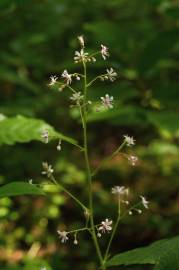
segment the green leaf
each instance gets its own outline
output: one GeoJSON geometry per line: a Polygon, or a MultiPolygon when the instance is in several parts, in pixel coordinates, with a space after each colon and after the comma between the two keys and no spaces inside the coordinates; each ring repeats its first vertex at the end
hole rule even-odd
{"type": "Polygon", "coordinates": [[[164,253],[161,257],[159,261],[156,265],[154,269],[155,270],[178,270],[179,268],[179,255],[178,248],[178,246],[176,250],[176,247],[174,247],[172,248],[171,249],[166,251],[166,253],[164,253]]]}
{"type": "Polygon", "coordinates": [[[39,270],[45,268],[47,270],[52,270],[52,268],[50,266],[45,260],[41,259],[37,259],[30,261],[31,260],[27,260],[25,263],[25,265],[23,269],[24,270],[39,270]]]}
{"type": "Polygon", "coordinates": [[[13,182],[8,184],[7,184],[0,187],[0,197],[18,196],[23,195],[45,195],[43,191],[35,186],[35,185],[24,182],[13,182]]]}
{"type": "Polygon", "coordinates": [[[139,248],[116,255],[110,259],[107,263],[107,266],[130,265],[137,264],[157,264],[160,260],[161,257],[166,251],[172,249],[170,248],[174,248],[177,250],[179,247],[179,236],[169,239],[165,239],[157,241],[146,247],[139,248]]]}
{"type": "Polygon", "coordinates": [[[0,145],[3,144],[7,144],[11,145],[17,143],[22,143],[29,142],[33,140],[42,141],[41,134],[44,130],[48,130],[49,134],[49,138],[50,140],[55,139],[60,139],[68,142],[72,144],[76,145],[77,142],[73,139],[62,134],[56,131],[53,127],[46,123],[42,120],[39,119],[29,118],[22,116],[18,115],[18,116],[10,118],[2,118],[0,121],[0,145]]]}

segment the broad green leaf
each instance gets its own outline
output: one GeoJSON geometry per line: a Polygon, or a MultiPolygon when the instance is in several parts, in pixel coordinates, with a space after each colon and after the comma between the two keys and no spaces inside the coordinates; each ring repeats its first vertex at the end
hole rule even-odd
{"type": "Polygon", "coordinates": [[[60,139],[68,142],[75,145],[77,142],[73,139],[62,134],[58,132],[52,127],[50,125],[39,119],[29,118],[22,116],[18,115],[18,116],[10,118],[5,118],[0,121],[0,144],[7,144],[11,145],[15,143],[23,143],[28,142],[34,140],[42,141],[41,135],[44,130],[48,130],[49,134],[49,139],[60,139]]]}
{"type": "Polygon", "coordinates": [[[25,262],[25,266],[24,266],[23,270],[42,270],[40,269],[52,270],[52,269],[46,261],[42,259],[37,259],[33,260],[28,260],[25,262]]]}
{"type": "Polygon", "coordinates": [[[179,236],[169,239],[165,239],[157,241],[146,247],[139,248],[116,255],[110,259],[107,263],[107,266],[129,265],[138,264],[157,264],[164,253],[172,248],[174,248],[178,249],[179,247],[179,236]]]}
{"type": "Polygon", "coordinates": [[[24,182],[13,182],[8,184],[7,184],[0,187],[0,197],[18,196],[23,195],[45,195],[43,191],[35,186],[35,185],[24,182]]]}
{"type": "Polygon", "coordinates": [[[178,252],[179,245],[176,247],[174,247],[166,251],[161,257],[159,261],[156,265],[154,269],[155,270],[178,270],[179,268],[179,250],[178,252]]]}

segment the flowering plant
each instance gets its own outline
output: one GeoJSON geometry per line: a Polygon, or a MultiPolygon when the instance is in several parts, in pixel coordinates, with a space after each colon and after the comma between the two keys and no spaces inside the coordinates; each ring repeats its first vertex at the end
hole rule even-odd
{"type": "MultiPolygon", "coordinates": [[[[93,190],[92,186],[93,178],[98,172],[104,162],[108,161],[120,153],[124,147],[130,147],[136,144],[134,138],[127,135],[124,135],[122,143],[110,156],[103,159],[97,168],[92,169],[89,158],[88,139],[87,116],[91,106],[93,106],[92,102],[87,99],[87,93],[91,86],[98,80],[104,81],[107,80],[113,82],[117,79],[118,75],[116,71],[112,68],[107,69],[106,73],[98,75],[90,81],[87,74],[87,66],[89,62],[96,63],[96,57],[101,56],[104,61],[109,57],[109,51],[107,47],[101,44],[101,48],[98,51],[91,54],[86,52],[84,39],[81,35],[78,39],[80,46],[80,50],[75,52],[74,63],[82,65],[83,71],[82,73],[69,73],[66,68],[62,73],[60,80],[58,76],[54,75],[50,77],[49,87],[57,86],[58,90],[61,91],[66,88],[71,92],[70,101],[72,102],[72,106],[76,106],[79,110],[82,126],[83,142],[82,146],[77,145],[84,155],[86,170],[86,177],[88,185],[88,205],[86,205],[78,198],[68,190],[55,179],[53,167],[46,162],[42,162],[43,168],[42,174],[51,180],[55,185],[59,185],[65,193],[66,192],[81,207],[84,213],[85,225],[83,228],[78,228],[71,231],[56,230],[62,243],[67,243],[73,236],[73,241],[76,246],[79,242],[79,236],[80,232],[85,231],[90,234],[96,250],[99,261],[100,269],[105,270],[107,267],[107,262],[110,256],[110,249],[120,221],[126,215],[131,215],[135,212],[141,215],[142,211],[142,207],[148,209],[148,202],[145,197],[141,195],[137,203],[131,204],[129,188],[122,186],[118,186],[112,187],[112,194],[116,197],[118,205],[117,217],[114,222],[110,217],[104,217],[104,219],[98,223],[94,220],[94,216],[95,206],[93,200],[93,190]],[[110,234],[109,240],[105,252],[102,251],[98,240],[107,233],[110,234]],[[82,82],[83,92],[76,90],[72,85],[75,80],[82,82]]],[[[113,97],[106,93],[100,100],[95,108],[97,112],[104,110],[108,110],[112,109],[115,103],[113,97]]],[[[137,165],[138,159],[136,155],[122,154],[126,157],[129,163],[133,166],[137,165]]],[[[49,130],[43,130],[41,136],[44,143],[48,143],[49,139],[49,130]]],[[[61,140],[60,140],[57,146],[58,151],[62,151],[61,140]]]]}

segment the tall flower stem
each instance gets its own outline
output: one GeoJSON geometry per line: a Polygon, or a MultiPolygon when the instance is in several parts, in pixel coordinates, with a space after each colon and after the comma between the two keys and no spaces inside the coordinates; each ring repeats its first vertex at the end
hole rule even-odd
{"type": "Polygon", "coordinates": [[[102,269],[105,270],[105,269],[103,266],[103,259],[100,248],[98,242],[95,230],[94,220],[93,209],[93,205],[92,186],[92,181],[90,165],[89,160],[88,149],[87,132],[86,113],[87,113],[86,109],[87,93],[87,80],[86,65],[85,61],[83,61],[84,75],[84,102],[82,118],[83,128],[84,149],[85,165],[86,163],[87,178],[89,190],[89,212],[90,210],[89,216],[90,220],[91,232],[94,243],[96,250],[102,269]]]}
{"type": "Polygon", "coordinates": [[[121,213],[120,208],[120,201],[119,199],[118,206],[118,214],[113,230],[107,246],[106,251],[104,257],[104,262],[103,260],[104,266],[107,260],[109,255],[109,251],[114,237],[120,221],[121,220],[121,216],[120,211],[121,213]]]}

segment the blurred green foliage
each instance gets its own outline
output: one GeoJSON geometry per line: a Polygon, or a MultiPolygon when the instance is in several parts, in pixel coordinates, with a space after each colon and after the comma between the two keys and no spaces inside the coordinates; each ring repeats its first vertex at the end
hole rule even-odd
{"type": "MultiPolygon", "coordinates": [[[[121,156],[105,165],[94,181],[96,212],[96,221],[102,220],[108,214],[111,218],[115,216],[115,203],[111,203],[110,189],[114,185],[128,185],[134,194],[145,194],[151,201],[151,210],[141,216],[129,217],[123,221],[113,248],[114,253],[150,243],[154,240],[178,234],[179,216],[178,176],[179,172],[179,104],[178,82],[179,36],[179,5],[177,0],[102,0],[0,0],[0,19],[1,23],[0,38],[0,113],[9,117],[20,115],[27,117],[43,119],[58,131],[68,135],[80,142],[81,138],[77,112],[73,108],[69,109],[69,99],[66,91],[61,93],[47,89],[50,74],[60,74],[65,68],[72,72],[78,68],[73,62],[73,55],[77,47],[76,36],[83,33],[89,50],[96,50],[102,43],[109,47],[111,56],[108,62],[100,61],[89,67],[91,77],[111,66],[121,75],[118,81],[109,85],[99,82],[89,91],[89,99],[94,101],[108,92],[115,97],[116,105],[113,111],[89,114],[91,164],[96,167],[100,159],[113,151],[121,141],[123,134],[128,134],[135,137],[137,144],[135,151],[140,159],[139,165],[133,169],[121,156]]],[[[84,221],[83,214],[69,198],[51,185],[47,189],[49,195],[44,198],[34,197],[0,198],[0,267],[7,270],[34,269],[35,266],[25,266],[26,256],[33,261],[37,257],[45,258],[53,270],[68,269],[75,263],[79,269],[96,270],[94,250],[85,235],[81,236],[79,248],[72,245],[60,246],[56,232],[57,228],[74,228],[82,225],[84,221]]],[[[0,184],[16,181],[32,179],[38,183],[44,183],[41,174],[41,162],[46,160],[54,165],[58,179],[75,193],[85,198],[85,179],[82,155],[76,148],[64,142],[60,154],[56,150],[56,143],[52,142],[46,146],[38,141],[10,146],[2,145],[0,153],[1,164],[0,171],[0,184]]],[[[100,244],[105,244],[105,238],[100,244]]]]}

